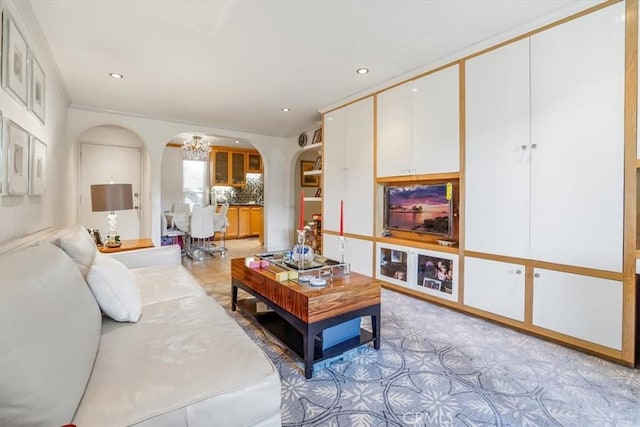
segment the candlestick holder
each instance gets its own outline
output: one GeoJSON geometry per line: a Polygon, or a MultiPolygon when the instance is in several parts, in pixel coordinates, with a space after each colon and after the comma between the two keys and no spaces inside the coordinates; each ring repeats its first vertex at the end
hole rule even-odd
{"type": "Polygon", "coordinates": [[[343,236],[339,236],[338,238],[340,263],[343,264],[345,263],[345,237],[343,236]]]}
{"type": "Polygon", "coordinates": [[[301,230],[297,230],[297,237],[298,263],[298,267],[299,271],[302,271],[304,266],[305,250],[304,245],[305,235],[305,231],[306,230],[302,229],[301,230]]]}

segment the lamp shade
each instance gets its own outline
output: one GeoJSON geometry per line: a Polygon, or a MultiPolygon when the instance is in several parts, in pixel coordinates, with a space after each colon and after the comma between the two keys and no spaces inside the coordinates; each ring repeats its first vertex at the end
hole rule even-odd
{"type": "Polygon", "coordinates": [[[92,211],[96,212],[105,211],[111,211],[133,209],[132,184],[100,184],[98,185],[91,185],[91,195],[92,211]]]}

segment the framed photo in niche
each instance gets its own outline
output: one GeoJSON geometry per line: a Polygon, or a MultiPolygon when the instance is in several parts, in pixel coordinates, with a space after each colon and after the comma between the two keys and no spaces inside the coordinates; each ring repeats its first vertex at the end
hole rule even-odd
{"type": "Polygon", "coordinates": [[[309,161],[301,160],[301,187],[318,187],[320,182],[320,175],[305,175],[304,172],[312,171],[314,166],[314,161],[309,161]]]}
{"type": "Polygon", "coordinates": [[[312,144],[316,144],[322,142],[322,128],[320,128],[316,130],[315,129],[312,141],[312,144]]]}
{"type": "Polygon", "coordinates": [[[28,132],[12,121],[8,121],[8,150],[7,177],[8,195],[26,195],[28,192],[28,184],[29,136],[28,132]]]}
{"type": "Polygon", "coordinates": [[[30,176],[29,183],[29,195],[39,196],[45,194],[46,186],[47,147],[43,142],[31,135],[30,150],[30,161],[29,172],[30,176]]]}
{"type": "Polygon", "coordinates": [[[2,84],[14,97],[25,105],[27,105],[28,84],[27,56],[28,48],[26,42],[9,13],[5,10],[3,13],[3,39],[2,62],[2,84]]]}
{"type": "Polygon", "coordinates": [[[30,63],[31,87],[29,99],[29,108],[40,120],[44,125],[45,121],[45,94],[46,90],[45,83],[45,74],[37,60],[32,54],[31,56],[30,63]]]}

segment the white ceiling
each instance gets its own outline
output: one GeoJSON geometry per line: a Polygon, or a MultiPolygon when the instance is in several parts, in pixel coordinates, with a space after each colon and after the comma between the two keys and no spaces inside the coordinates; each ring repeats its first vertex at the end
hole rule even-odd
{"type": "Polygon", "coordinates": [[[527,0],[325,1],[247,0],[243,1],[97,0],[31,0],[33,11],[41,26],[72,102],[75,105],[279,136],[291,136],[318,126],[321,118],[317,110],[359,93],[365,93],[413,70],[420,70],[449,58],[476,43],[541,20],[552,13],[555,17],[592,5],[600,0],[527,0]],[[354,70],[363,66],[372,69],[368,75],[357,75],[354,70]],[[111,72],[123,73],[124,79],[116,81],[107,75],[111,72]],[[293,110],[287,113],[280,112],[285,105],[293,110]]]}

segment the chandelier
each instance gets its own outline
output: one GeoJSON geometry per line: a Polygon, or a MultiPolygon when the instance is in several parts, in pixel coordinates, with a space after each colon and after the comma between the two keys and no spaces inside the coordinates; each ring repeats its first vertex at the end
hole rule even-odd
{"type": "Polygon", "coordinates": [[[192,160],[197,160],[202,159],[207,157],[211,149],[209,142],[202,142],[202,136],[194,135],[191,140],[185,140],[182,147],[184,155],[188,158],[192,160]]]}

